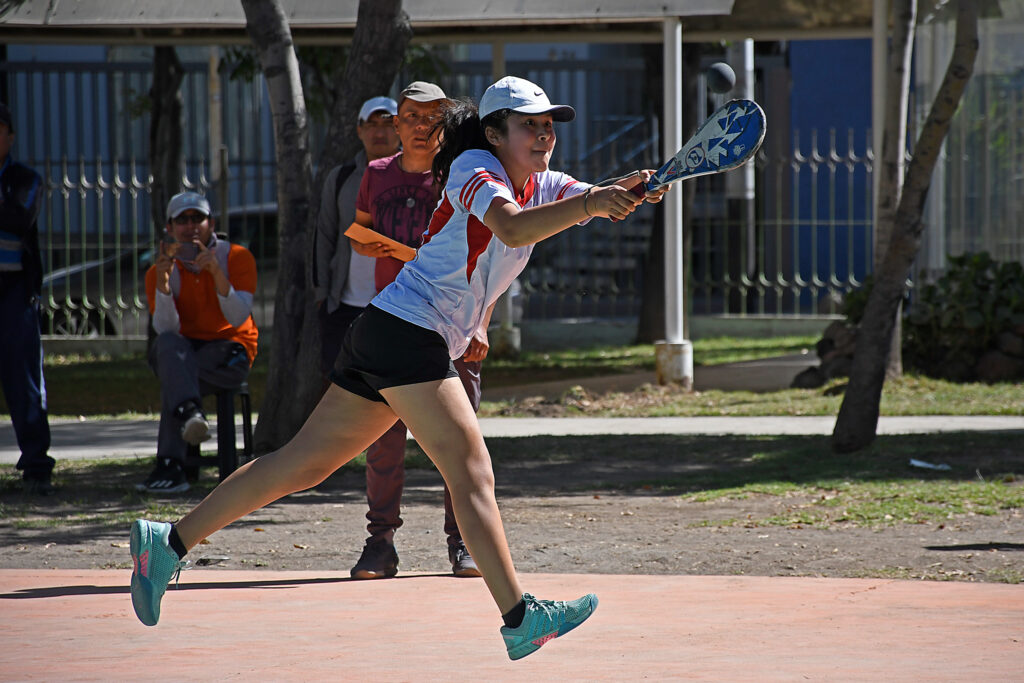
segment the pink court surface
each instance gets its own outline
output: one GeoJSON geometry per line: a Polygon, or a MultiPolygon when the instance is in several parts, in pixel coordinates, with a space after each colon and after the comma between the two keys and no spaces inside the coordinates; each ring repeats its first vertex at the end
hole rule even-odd
{"type": "Polygon", "coordinates": [[[680,680],[743,681],[1021,681],[1024,668],[1024,586],[898,581],[893,580],[629,575],[523,575],[523,587],[543,598],[571,598],[588,591],[599,594],[600,607],[587,623],[520,662],[509,662],[498,632],[499,618],[482,581],[433,575],[406,575],[375,582],[356,582],[332,573],[195,569],[183,573],[179,589],[169,588],[158,627],[146,628],[135,619],[130,603],[127,570],[0,570],[0,680],[295,681],[419,681],[680,680]]]}

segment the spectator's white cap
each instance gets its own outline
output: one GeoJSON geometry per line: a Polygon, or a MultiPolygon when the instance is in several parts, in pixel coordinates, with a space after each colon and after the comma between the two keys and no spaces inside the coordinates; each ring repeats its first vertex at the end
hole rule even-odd
{"type": "Polygon", "coordinates": [[[550,113],[555,121],[564,122],[572,121],[575,117],[575,110],[569,105],[553,105],[540,87],[530,81],[512,76],[507,76],[488,87],[480,101],[479,114],[481,119],[492,113],[504,109],[509,109],[521,114],[535,114],[550,113]]]}
{"type": "Polygon", "coordinates": [[[382,111],[391,116],[397,115],[397,104],[393,99],[383,96],[378,96],[369,99],[364,102],[359,112],[358,121],[363,122],[367,121],[375,112],[382,111]]]}
{"type": "Polygon", "coordinates": [[[210,205],[207,199],[203,196],[194,192],[183,192],[173,196],[170,200],[167,207],[167,220],[171,221],[187,210],[195,210],[200,212],[207,216],[211,215],[210,205]]]}

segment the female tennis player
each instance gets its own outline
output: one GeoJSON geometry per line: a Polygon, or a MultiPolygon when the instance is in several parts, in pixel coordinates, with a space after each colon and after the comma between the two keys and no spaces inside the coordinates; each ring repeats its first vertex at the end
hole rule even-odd
{"type": "MultiPolygon", "coordinates": [[[[535,243],[595,216],[623,220],[643,201],[627,190],[651,174],[647,171],[609,187],[592,186],[547,168],[556,140],[554,122],[569,122],[576,116],[572,106],[553,105],[540,87],[520,78],[506,77],[486,89],[478,109],[462,100],[446,110],[440,123],[443,144],[434,162],[434,175],[444,189],[419,252],[356,320],[345,337],[332,385],[290,443],[239,468],[176,524],[137,520],[131,527],[130,544],[134,565],[130,589],[135,613],[144,624],[156,625],[167,585],[185,563],[181,558],[203,539],[245,515],[291,493],[313,487],[367,448],[398,419],[402,419],[447,482],[462,535],[505,622],[501,630],[510,659],[520,659],[581,624],[595,610],[598,600],[592,593],[572,601],[539,600],[522,591],[513,565],[496,501],[491,461],[474,412],[451,360],[462,356],[488,310],[523,269],[535,243]]],[[[663,191],[647,193],[648,201],[660,201],[663,191]]]]}

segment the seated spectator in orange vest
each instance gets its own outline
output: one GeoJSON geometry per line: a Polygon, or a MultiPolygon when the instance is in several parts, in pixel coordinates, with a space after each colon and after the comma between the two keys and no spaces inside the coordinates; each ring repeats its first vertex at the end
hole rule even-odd
{"type": "Polygon", "coordinates": [[[172,197],[167,208],[166,232],[154,264],[146,273],[146,291],[153,328],[157,335],[149,353],[149,363],[161,382],[161,412],[155,469],[136,489],[156,493],[178,493],[190,489],[183,469],[188,444],[197,445],[209,437],[209,424],[201,408],[200,382],[214,388],[234,388],[246,380],[257,351],[258,332],[250,312],[257,281],[255,258],[246,248],[216,237],[208,199],[194,192],[183,192],[172,197]]]}

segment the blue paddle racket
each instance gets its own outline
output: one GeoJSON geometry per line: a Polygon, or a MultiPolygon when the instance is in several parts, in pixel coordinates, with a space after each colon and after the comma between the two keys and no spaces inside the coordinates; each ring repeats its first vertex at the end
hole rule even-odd
{"type": "Polygon", "coordinates": [[[646,192],[682,180],[727,171],[743,165],[752,159],[761,145],[765,136],[766,122],[764,112],[758,104],[750,100],[736,99],[728,102],[713,113],[700,127],[692,138],[667,162],[654,174],[649,182],[638,184],[631,190],[640,197],[646,192]]]}

